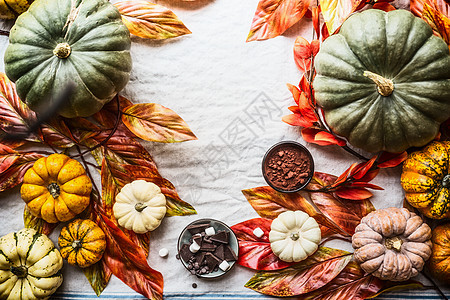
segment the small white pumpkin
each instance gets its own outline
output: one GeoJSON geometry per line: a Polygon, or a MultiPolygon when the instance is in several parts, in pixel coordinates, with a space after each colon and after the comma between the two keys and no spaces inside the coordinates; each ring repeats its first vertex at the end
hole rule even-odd
{"type": "Polygon", "coordinates": [[[269,239],[273,253],[282,260],[288,262],[298,262],[303,260],[316,251],[321,240],[321,232],[318,224],[315,219],[311,217],[306,213],[302,211],[287,211],[280,214],[271,224],[271,230],[269,234],[269,239]]]}
{"type": "Polygon", "coordinates": [[[142,180],[137,180],[125,185],[117,195],[116,197],[116,201],[113,207],[113,213],[119,224],[121,226],[136,233],[144,233],[155,230],[160,224],[166,213],[166,199],[160,188],[156,184],[142,180]]]}
{"type": "Polygon", "coordinates": [[[60,270],[63,266],[63,260],[58,249],[54,245],[52,241],[45,235],[39,233],[35,230],[30,228],[26,228],[16,232],[10,233],[0,238],[0,299],[28,300],[43,299],[48,299],[57,289],[61,285],[63,278],[60,270]]]}

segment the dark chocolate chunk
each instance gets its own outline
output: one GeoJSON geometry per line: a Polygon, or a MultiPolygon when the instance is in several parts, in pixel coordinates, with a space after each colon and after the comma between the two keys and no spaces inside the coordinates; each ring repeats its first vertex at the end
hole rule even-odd
{"type": "Polygon", "coordinates": [[[204,259],[206,253],[202,251],[198,251],[195,255],[195,261],[199,264],[201,265],[204,259]]]}
{"type": "Polygon", "coordinates": [[[205,256],[205,262],[207,267],[208,265],[209,270],[213,269],[217,266],[223,261],[211,253],[207,253],[205,256]]]}
{"type": "Polygon", "coordinates": [[[224,244],[220,244],[213,253],[214,255],[223,260],[225,260],[225,246],[224,244]]]}
{"type": "Polygon", "coordinates": [[[192,254],[190,250],[189,249],[189,244],[183,244],[179,252],[179,256],[186,262],[188,262],[192,256],[192,254]]]}
{"type": "Polygon", "coordinates": [[[200,234],[200,236],[193,236],[193,241],[195,241],[200,247],[202,244],[202,242],[203,238],[200,234]]]}
{"type": "Polygon", "coordinates": [[[192,235],[199,233],[200,233],[206,229],[206,228],[210,227],[209,223],[205,223],[207,224],[201,224],[191,225],[186,228],[192,235]]]}
{"type": "Polygon", "coordinates": [[[224,251],[225,252],[224,259],[227,261],[234,261],[238,259],[238,258],[232,248],[228,245],[226,245],[224,251]]]}
{"type": "Polygon", "coordinates": [[[196,283],[192,283],[192,287],[195,288],[197,288],[197,284],[196,283]]]}
{"type": "Polygon", "coordinates": [[[206,251],[213,252],[217,247],[217,246],[211,243],[209,243],[205,241],[204,241],[201,246],[200,251],[206,251]]]}
{"type": "Polygon", "coordinates": [[[220,232],[215,234],[215,235],[210,236],[210,240],[214,241],[219,243],[228,244],[229,237],[229,233],[225,231],[220,231],[220,232]]]}

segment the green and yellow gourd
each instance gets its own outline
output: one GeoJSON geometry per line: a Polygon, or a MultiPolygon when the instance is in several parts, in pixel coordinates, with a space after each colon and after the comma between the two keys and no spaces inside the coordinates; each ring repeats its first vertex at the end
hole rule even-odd
{"type": "Polygon", "coordinates": [[[386,13],[380,10],[369,10],[350,16],[343,24],[339,32],[325,40],[315,59],[316,76],[313,83],[317,103],[323,109],[326,122],[335,133],[348,139],[350,144],[369,152],[377,152],[383,150],[391,152],[401,152],[412,146],[423,146],[432,140],[437,134],[441,123],[450,117],[450,62],[449,49],[443,40],[433,35],[432,29],[421,19],[404,10],[397,10],[386,13]]]}
{"type": "Polygon", "coordinates": [[[37,0],[30,7],[28,11],[19,16],[10,33],[9,44],[4,56],[6,74],[16,85],[18,95],[31,109],[42,111],[51,104],[53,99],[59,94],[70,80],[75,84],[75,91],[63,105],[59,113],[65,117],[89,116],[100,110],[106,102],[110,101],[128,82],[131,68],[131,58],[129,50],[131,43],[129,31],[121,20],[121,16],[117,9],[106,0],[37,0]]]}
{"type": "Polygon", "coordinates": [[[30,5],[33,1],[34,0],[0,0],[0,19],[14,19],[21,14],[27,10],[30,5]]]}

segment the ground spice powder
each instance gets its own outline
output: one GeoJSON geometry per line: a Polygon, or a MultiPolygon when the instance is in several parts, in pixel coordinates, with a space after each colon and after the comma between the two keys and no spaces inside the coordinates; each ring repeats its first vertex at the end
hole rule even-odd
{"type": "Polygon", "coordinates": [[[312,171],[312,163],[310,157],[300,148],[288,145],[281,145],[276,147],[269,152],[265,159],[264,170],[266,179],[274,186],[279,189],[288,191],[297,189],[306,183],[310,176],[312,171]]]}

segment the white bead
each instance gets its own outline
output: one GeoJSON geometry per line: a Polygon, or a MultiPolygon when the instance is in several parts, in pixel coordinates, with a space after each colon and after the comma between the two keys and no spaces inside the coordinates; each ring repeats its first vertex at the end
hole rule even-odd
{"type": "Polygon", "coordinates": [[[230,266],[226,260],[225,260],[223,261],[221,262],[223,263],[220,263],[219,267],[222,271],[226,271],[230,266]]]}
{"type": "Polygon", "coordinates": [[[200,250],[200,245],[198,245],[194,240],[193,242],[190,246],[189,248],[190,252],[194,253],[198,252],[199,248],[200,250]]]}
{"type": "Polygon", "coordinates": [[[253,232],[253,233],[256,237],[261,238],[264,234],[263,230],[260,228],[258,227],[254,229],[253,232]]]}
{"type": "Polygon", "coordinates": [[[159,251],[159,256],[162,257],[167,257],[169,252],[167,248],[161,248],[159,251]]]}
{"type": "Polygon", "coordinates": [[[205,229],[205,231],[206,235],[211,236],[215,234],[215,229],[213,227],[209,227],[205,229]]]}

